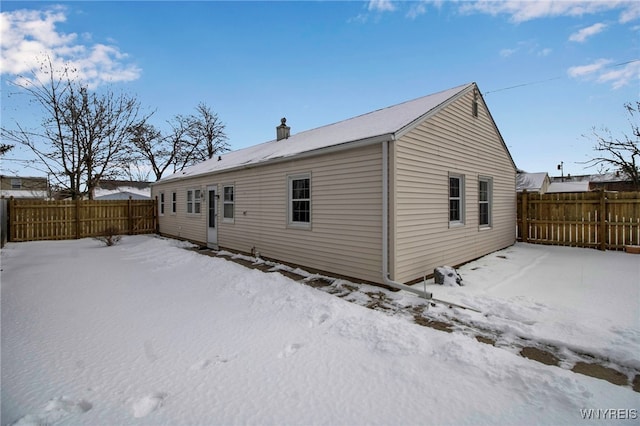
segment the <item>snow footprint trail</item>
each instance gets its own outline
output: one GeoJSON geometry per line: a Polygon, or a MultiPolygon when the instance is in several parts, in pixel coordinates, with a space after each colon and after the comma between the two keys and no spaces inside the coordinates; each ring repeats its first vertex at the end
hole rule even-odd
{"type": "Polygon", "coordinates": [[[91,403],[83,399],[76,401],[64,396],[54,398],[48,402],[42,411],[36,414],[27,414],[11,425],[14,426],[36,426],[47,425],[64,421],[76,416],[82,415],[94,407],[91,403]]]}

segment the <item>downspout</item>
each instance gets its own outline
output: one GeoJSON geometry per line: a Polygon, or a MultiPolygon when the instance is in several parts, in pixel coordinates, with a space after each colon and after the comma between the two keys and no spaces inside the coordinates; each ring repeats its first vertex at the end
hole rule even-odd
{"type": "Polygon", "coordinates": [[[420,290],[392,280],[390,279],[389,268],[389,179],[389,160],[388,156],[389,140],[382,141],[382,182],[383,186],[382,191],[382,276],[384,284],[397,289],[414,293],[426,299],[432,299],[432,293],[420,290]]]}

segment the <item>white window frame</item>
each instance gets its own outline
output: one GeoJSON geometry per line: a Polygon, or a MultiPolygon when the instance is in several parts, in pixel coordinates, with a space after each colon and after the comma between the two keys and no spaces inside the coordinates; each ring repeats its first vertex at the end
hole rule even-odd
{"type": "Polygon", "coordinates": [[[186,201],[187,207],[187,215],[193,215],[191,216],[201,215],[202,192],[201,188],[191,188],[187,190],[187,197],[186,201]]]}
{"type": "Polygon", "coordinates": [[[165,212],[165,195],[164,191],[163,191],[159,193],[158,202],[158,213],[160,216],[164,216],[165,212]]]}
{"type": "Polygon", "coordinates": [[[491,177],[483,176],[479,176],[478,181],[478,222],[480,228],[491,228],[492,226],[493,198],[493,180],[491,177]],[[487,205],[487,223],[481,223],[481,205],[487,205]],[[481,183],[487,183],[487,200],[481,200],[481,194],[480,187],[481,183]]]}
{"type": "Polygon", "coordinates": [[[448,178],[448,209],[449,227],[461,226],[465,224],[465,176],[462,174],[453,173],[449,173],[448,178]],[[459,191],[458,196],[451,196],[451,179],[457,179],[459,183],[459,191]],[[460,217],[453,219],[451,217],[451,205],[452,201],[458,201],[458,216],[460,217]]]}
{"type": "Polygon", "coordinates": [[[223,191],[222,189],[223,199],[223,222],[228,223],[235,223],[235,185],[231,184],[226,184],[228,185],[223,185],[223,191]],[[227,216],[227,206],[231,206],[231,216],[227,216]],[[231,199],[228,199],[227,194],[227,190],[229,187],[231,190],[231,199]]]}
{"type": "Polygon", "coordinates": [[[177,210],[177,193],[176,191],[172,191],[171,194],[171,214],[174,215],[176,214],[177,210]]]}
{"type": "Polygon", "coordinates": [[[14,190],[21,190],[22,188],[22,179],[20,178],[11,178],[11,189],[14,190]]]}
{"type": "Polygon", "coordinates": [[[306,229],[310,229],[312,220],[312,194],[311,173],[299,173],[301,174],[290,175],[287,177],[287,181],[288,223],[290,227],[306,229]],[[294,220],[294,210],[293,206],[294,202],[302,202],[309,202],[309,221],[298,221],[294,220]],[[308,198],[293,198],[293,182],[299,180],[308,180],[309,182],[308,186],[309,196],[308,198]]]}

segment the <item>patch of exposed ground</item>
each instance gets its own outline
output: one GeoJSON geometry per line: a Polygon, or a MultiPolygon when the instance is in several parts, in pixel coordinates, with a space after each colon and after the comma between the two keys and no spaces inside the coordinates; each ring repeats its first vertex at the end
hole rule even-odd
{"type": "Polygon", "coordinates": [[[308,274],[299,269],[240,254],[203,248],[193,249],[199,253],[232,261],[252,269],[257,269],[266,273],[280,273],[295,281],[342,298],[350,302],[391,315],[400,315],[419,325],[450,333],[459,332],[473,337],[479,342],[506,349],[523,357],[545,364],[567,369],[577,373],[604,380],[616,385],[629,387],[640,394],[640,372],[632,367],[626,366],[589,354],[573,352],[567,348],[562,349],[518,336],[505,336],[500,330],[493,330],[463,321],[454,314],[446,316],[446,321],[440,315],[436,318],[429,313],[429,307],[434,305],[431,301],[421,300],[417,305],[407,306],[399,304],[393,296],[394,292],[386,289],[379,289],[369,284],[360,284],[325,276],[308,274]]]}

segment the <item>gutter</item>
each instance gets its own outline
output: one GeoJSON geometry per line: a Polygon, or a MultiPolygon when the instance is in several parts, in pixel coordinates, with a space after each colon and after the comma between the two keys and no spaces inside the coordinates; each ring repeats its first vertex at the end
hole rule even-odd
{"type": "Polygon", "coordinates": [[[389,160],[388,156],[389,140],[382,141],[382,182],[383,186],[382,195],[383,196],[382,203],[382,276],[384,284],[397,289],[411,292],[426,299],[432,299],[432,293],[420,290],[395,281],[391,280],[388,269],[389,265],[389,180],[389,160]]]}

